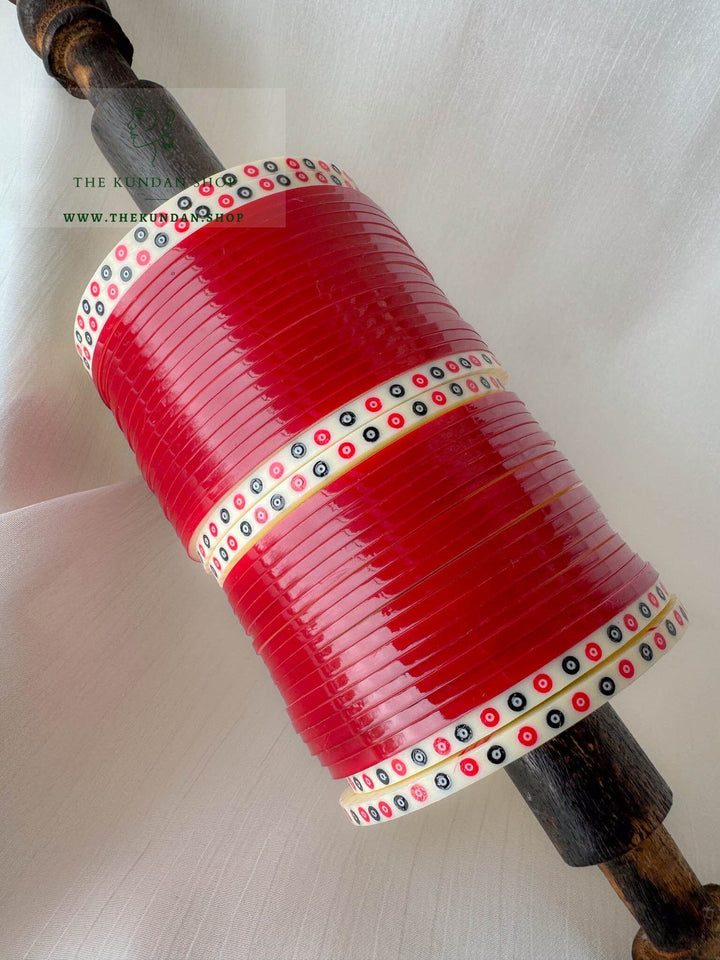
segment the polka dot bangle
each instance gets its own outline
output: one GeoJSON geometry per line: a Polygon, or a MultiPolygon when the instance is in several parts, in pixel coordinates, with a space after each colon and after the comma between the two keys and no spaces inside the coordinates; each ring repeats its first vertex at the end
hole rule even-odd
{"type": "MultiPolygon", "coordinates": [[[[459,382],[470,373],[492,374],[503,383],[507,383],[507,374],[493,354],[484,352],[448,356],[415,368],[383,383],[339,408],[296,437],[284,448],[267,460],[227,494],[208,516],[190,542],[195,544],[195,551],[208,569],[212,561],[212,555],[227,531],[250,513],[284,478],[308,464],[315,457],[325,454],[333,445],[381,420],[402,405],[407,405],[428,394],[432,397],[434,384],[459,382]]],[[[395,415],[393,423],[400,423],[395,415]]]]}
{"type": "Polygon", "coordinates": [[[389,444],[448,411],[506,388],[497,377],[474,374],[445,385],[437,385],[396,407],[387,415],[383,414],[368,425],[350,433],[342,440],[330,446],[318,457],[296,470],[288,469],[279,485],[261,499],[247,517],[235,523],[220,542],[207,567],[221,584],[234,565],[265,532],[313,493],[329,484],[352,468],[389,444]]]}
{"type": "Polygon", "coordinates": [[[400,783],[376,790],[362,797],[348,788],[339,802],[353,823],[360,826],[371,825],[396,818],[423,808],[454,793],[524,755],[575,724],[629,685],[672,647],[685,631],[688,618],[684,609],[674,597],[664,616],[654,625],[648,625],[611,658],[591,671],[588,675],[553,697],[545,704],[449,758],[433,765],[422,773],[409,776],[400,783]]]}
{"type": "Polygon", "coordinates": [[[120,299],[153,263],[189,235],[218,220],[229,223],[243,220],[239,208],[274,192],[310,186],[327,185],[357,190],[354,181],[335,164],[318,159],[279,157],[233,167],[189,187],[148,214],[136,214],[140,222],[108,254],[86,287],[78,308],[74,329],[76,349],[91,377],[94,352],[100,334],[120,299]]]}
{"type": "Polygon", "coordinates": [[[370,791],[395,783],[456,753],[464,747],[526,714],[568,685],[586,674],[616,653],[620,644],[626,643],[661,615],[668,602],[668,593],[658,580],[650,590],[644,593],[623,610],[565,653],[512,687],[468,713],[461,716],[429,737],[394,755],[383,763],[361,771],[346,779],[354,792],[370,791]]]}

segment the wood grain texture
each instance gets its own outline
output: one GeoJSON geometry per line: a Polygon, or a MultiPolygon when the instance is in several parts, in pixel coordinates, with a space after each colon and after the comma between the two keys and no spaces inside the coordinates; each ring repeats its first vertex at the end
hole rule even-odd
{"type": "Polygon", "coordinates": [[[662,826],[640,844],[614,860],[601,865],[601,870],[642,927],[633,945],[633,960],[661,960],[668,957],[677,960],[717,960],[720,956],[720,886],[713,884],[703,887],[668,832],[662,826]]]}
{"type": "Polygon", "coordinates": [[[672,804],[672,792],[640,746],[610,705],[606,704],[598,710],[545,744],[506,767],[507,773],[565,861],[574,867],[600,864],[619,856],[651,835],[665,819],[672,804]]]}
{"type": "Polygon", "coordinates": [[[696,933],[700,929],[700,934],[693,937],[688,937],[688,946],[666,951],[657,948],[643,929],[639,931],[633,943],[632,952],[632,960],[718,960],[720,956],[720,886],[711,884],[703,888],[703,893],[698,902],[703,905],[705,925],[699,928],[695,927],[696,933]]]}
{"type": "Polygon", "coordinates": [[[173,96],[158,83],[138,79],[131,69],[133,47],[104,0],[75,3],[70,0],[17,0],[18,18],[27,43],[42,57],[47,71],[73,95],[87,98],[95,108],[92,120],[92,136],[141,211],[147,213],[178,192],[178,182],[198,182],[222,169],[222,164],[173,96]]]}
{"type": "Polygon", "coordinates": [[[68,62],[68,55],[79,39],[84,43],[94,39],[106,41],[106,46],[117,50],[120,57],[128,65],[132,63],[133,51],[132,45],[116,20],[111,16],[109,7],[105,0],[23,0],[12,0],[16,5],[19,24],[27,43],[42,60],[48,73],[52,76],[74,96],[80,97],[86,94],[68,62]]]}
{"type": "Polygon", "coordinates": [[[98,96],[92,120],[92,136],[141,211],[148,212],[179,192],[178,184],[199,182],[222,169],[223,165],[209,145],[203,140],[194,124],[171,94],[161,86],[151,81],[138,81],[118,89],[103,89],[98,96]]]}
{"type": "Polygon", "coordinates": [[[671,790],[609,703],[535,751],[509,765],[505,770],[565,861],[574,867],[597,864],[642,928],[635,941],[633,957],[642,960],[671,956],[683,960],[717,960],[720,941],[720,916],[716,904],[718,887],[704,889],[675,842],[662,824],[672,805],[671,790]]]}

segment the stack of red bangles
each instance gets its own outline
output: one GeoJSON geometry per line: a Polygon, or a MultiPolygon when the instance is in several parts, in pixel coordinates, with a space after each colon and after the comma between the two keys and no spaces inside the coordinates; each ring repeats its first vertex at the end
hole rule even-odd
{"type": "Polygon", "coordinates": [[[334,777],[349,779],[341,803],[356,824],[396,818],[455,792],[551,738],[608,700],[668,650],[684,631],[688,614],[658,580],[658,574],[614,533],[569,463],[515,395],[506,391],[507,375],[481,338],[454,310],[392,221],[334,164],[298,157],[245,164],[189,188],[140,221],[104,261],[86,290],[76,318],[76,348],[135,452],[141,470],[190,554],[215,575],[284,697],[295,728],[334,777]]]}

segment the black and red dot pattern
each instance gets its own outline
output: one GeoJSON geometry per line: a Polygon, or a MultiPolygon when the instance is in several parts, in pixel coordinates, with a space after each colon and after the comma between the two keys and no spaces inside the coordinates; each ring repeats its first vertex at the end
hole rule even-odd
{"type": "MultiPolygon", "coordinates": [[[[418,411],[418,400],[406,399],[387,416],[380,414],[369,425],[357,427],[341,441],[330,445],[331,434],[328,429],[316,430],[313,435],[314,450],[322,449],[321,455],[307,460],[312,445],[292,443],[288,449],[276,453],[266,472],[273,471],[279,479],[274,492],[266,493],[264,483],[256,476],[242,483],[240,492],[248,486],[256,498],[244,492],[233,493],[224,500],[230,513],[230,503],[237,509],[238,517],[214,551],[208,547],[212,544],[211,535],[219,534],[219,526],[212,521],[198,543],[197,554],[221,584],[234,565],[263,534],[312,494],[325,487],[352,468],[431,420],[463,405],[505,389],[503,381],[494,375],[473,374],[451,383],[460,389],[456,394],[446,386],[436,388],[418,411]],[[292,451],[296,445],[305,448],[302,466],[293,466],[292,451]]],[[[497,369],[498,375],[504,378],[504,371],[497,369]]],[[[379,401],[372,409],[380,409],[379,401]]],[[[426,397],[428,390],[418,396],[426,397]]]]}
{"type": "Polygon", "coordinates": [[[140,215],[146,222],[132,229],[109,253],[86,288],[77,312],[74,331],[76,350],[88,372],[92,377],[93,357],[98,337],[120,299],[152,263],[186,237],[214,222],[235,223],[243,217],[240,207],[278,191],[318,185],[332,185],[357,190],[354,181],[335,164],[314,158],[278,157],[252,164],[239,165],[216,174],[212,178],[194,185],[169,200],[151,213],[140,215]]]}
{"type": "MultiPolygon", "coordinates": [[[[290,487],[290,492],[301,493],[308,488],[308,479],[297,471],[309,465],[311,471],[314,458],[327,457],[329,447],[349,466],[378,446],[381,437],[402,436],[410,425],[456,406],[465,398],[465,402],[502,388],[507,381],[507,373],[491,352],[479,351],[440,359],[396,376],[359,397],[350,401],[288,443],[285,448],[276,452],[229,492],[211,512],[193,538],[196,552],[207,570],[219,576],[225,568],[218,562],[213,564],[215,551],[240,520],[246,518],[282,482],[290,487]],[[423,405],[423,411],[412,409],[417,399],[427,395],[429,367],[448,381],[450,392],[433,390],[434,399],[423,405]]],[[[284,508],[274,506],[271,498],[270,505],[276,513],[284,508]]],[[[292,498],[286,497],[283,506],[292,498]]]]}
{"type": "MultiPolygon", "coordinates": [[[[388,759],[388,783],[402,780],[411,772],[437,762],[439,758],[455,754],[465,743],[484,738],[490,733],[534,709],[569,684],[574,677],[587,675],[598,663],[605,661],[616,653],[618,646],[629,641],[654,618],[658,617],[667,603],[667,592],[659,580],[650,590],[646,591],[628,607],[562,656],[553,660],[543,668],[471,712],[461,717],[429,738],[388,759]]],[[[349,785],[358,792],[375,789],[367,785],[366,776],[373,776],[369,768],[347,778],[349,785]]],[[[590,708],[583,693],[578,693],[573,708],[578,712],[585,712],[590,708]]],[[[618,670],[635,670],[629,660],[626,665],[620,664],[618,670]]]]}
{"type": "MultiPolygon", "coordinates": [[[[563,455],[505,384],[478,332],[453,309],[390,218],[330,165],[299,157],[237,167],[189,190],[136,226],[103,263],[82,297],[76,329],[77,348],[137,456],[139,467],[190,553],[198,546],[222,580],[230,602],[274,675],[299,734],[335,776],[352,776],[353,791],[374,794],[356,820],[376,823],[456,790],[458,782],[501,765],[594,707],[598,698],[630,681],[658,657],[662,643],[645,635],[635,658],[628,646],[665,606],[660,589],[648,596],[657,574],[614,533],[563,455]],[[604,635],[587,635],[618,610],[604,635]],[[397,779],[413,778],[406,794],[396,790],[397,779]],[[248,229],[228,229],[239,213],[248,229]],[[548,707],[544,727],[533,712],[548,707]],[[503,739],[514,723],[514,742],[503,739]],[[642,592],[641,606],[627,607],[642,592]],[[397,371],[411,372],[407,385],[397,371]]],[[[657,627],[665,643],[682,629],[669,614],[657,627]]]]}
{"type": "Polygon", "coordinates": [[[388,821],[423,808],[480,780],[577,723],[591,710],[595,710],[642,674],[680,638],[688,622],[687,614],[676,598],[671,598],[669,616],[643,628],[638,624],[634,631],[632,614],[626,622],[628,640],[603,664],[553,697],[545,704],[530,711],[522,718],[506,724],[500,730],[444,760],[437,761],[425,770],[407,776],[400,782],[374,790],[364,781],[369,792],[364,798],[359,795],[354,777],[352,785],[355,789],[346,790],[340,801],[350,820],[359,826],[388,821]]]}

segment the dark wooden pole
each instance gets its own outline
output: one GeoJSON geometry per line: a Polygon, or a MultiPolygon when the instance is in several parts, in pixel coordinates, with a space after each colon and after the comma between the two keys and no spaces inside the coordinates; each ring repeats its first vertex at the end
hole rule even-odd
{"type": "Polygon", "coordinates": [[[224,167],[172,95],[160,85],[138,78],[131,68],[133,48],[104,0],[86,0],[74,3],[68,0],[10,0],[15,3],[22,32],[30,47],[43,59],[47,72],[75,96],[88,99],[95,108],[91,128],[95,140],[142,212],[149,212],[182,190],[184,185],[203,180],[224,167]]]}
{"type": "Polygon", "coordinates": [[[600,864],[619,856],[649,837],[663,822],[672,805],[672,791],[611,706],[608,703],[538,749],[509,765],[505,769],[564,860],[574,867],[600,864]]]}
{"type": "Polygon", "coordinates": [[[672,803],[672,791],[611,706],[605,705],[582,721],[507,767],[506,771],[564,860],[572,866],[598,865],[642,927],[633,946],[634,960],[718,960],[720,953],[720,887],[703,887],[663,825],[672,803]]]}
{"type": "Polygon", "coordinates": [[[633,944],[633,960],[660,960],[665,957],[681,960],[718,960],[720,956],[720,886],[713,884],[703,887],[666,829],[661,826],[637,846],[616,858],[601,864],[600,869],[642,927],[633,944]]]}
{"type": "MultiPolygon", "coordinates": [[[[703,887],[662,825],[673,799],[669,788],[612,709],[608,705],[507,768],[509,775],[565,860],[572,865],[598,864],[642,927],[633,946],[634,960],[720,960],[720,887],[703,887]]],[[[217,173],[223,166],[168,91],[153,82],[138,79],[131,68],[133,48],[104,0],[15,0],[22,32],[47,69],[71,94],[88,99],[95,108],[91,127],[95,139],[142,211],[147,213],[182,189],[182,181],[196,182],[217,173]]]]}

